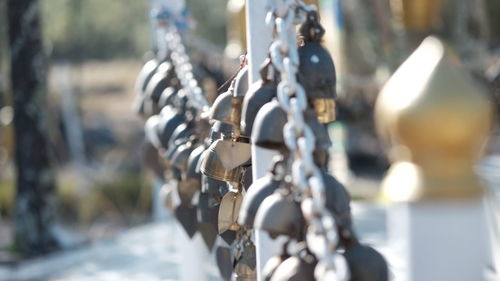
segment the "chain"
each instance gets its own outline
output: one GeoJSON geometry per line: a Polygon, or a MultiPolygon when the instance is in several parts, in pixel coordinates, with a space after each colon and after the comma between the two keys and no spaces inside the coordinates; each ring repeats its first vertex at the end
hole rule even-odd
{"type": "Polygon", "coordinates": [[[160,30],[165,30],[163,31],[159,31],[160,38],[159,39],[159,48],[167,47],[164,52],[170,52],[170,56],[176,73],[182,87],[187,95],[189,104],[201,112],[207,112],[209,109],[209,104],[193,73],[193,67],[188,56],[180,34],[175,23],[171,23],[165,19],[165,13],[158,13],[157,19],[161,26],[160,30]]]}
{"type": "Polygon", "coordinates": [[[270,47],[270,55],[273,65],[281,73],[281,81],[278,85],[277,92],[278,101],[282,109],[287,112],[287,122],[283,129],[285,143],[293,158],[291,173],[293,183],[296,188],[295,192],[299,194],[298,198],[303,198],[301,205],[304,216],[308,219],[309,225],[307,230],[306,239],[309,248],[318,259],[318,266],[323,276],[327,275],[332,280],[343,281],[349,279],[349,274],[346,263],[342,256],[336,252],[339,240],[336,223],[334,216],[326,207],[325,190],[321,171],[314,162],[313,153],[315,149],[315,135],[304,119],[304,114],[308,106],[305,90],[296,79],[299,65],[298,46],[295,25],[305,22],[307,12],[316,9],[316,7],[306,5],[299,0],[269,0],[270,9],[266,18],[266,23],[275,30],[274,39],[270,47]]]}

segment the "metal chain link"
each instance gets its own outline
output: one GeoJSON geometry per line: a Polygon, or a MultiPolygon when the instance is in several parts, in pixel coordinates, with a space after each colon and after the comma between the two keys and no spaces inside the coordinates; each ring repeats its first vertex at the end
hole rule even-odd
{"type": "Polygon", "coordinates": [[[166,52],[169,52],[176,73],[180,81],[181,85],[188,97],[188,103],[201,112],[205,112],[209,110],[209,104],[193,73],[193,67],[187,54],[180,34],[175,24],[167,21],[163,18],[158,18],[158,20],[162,22],[162,28],[165,32],[160,33],[162,37],[159,38],[159,45],[161,48],[166,47],[166,52]]]}
{"type": "Polygon", "coordinates": [[[302,207],[305,217],[310,218],[306,238],[308,246],[318,259],[318,269],[323,274],[317,274],[317,280],[324,280],[326,275],[331,280],[343,281],[348,280],[349,276],[347,264],[343,256],[336,252],[339,239],[334,215],[326,208],[326,200],[325,189],[320,169],[315,165],[313,155],[315,148],[315,135],[304,119],[304,114],[307,107],[307,97],[304,89],[297,81],[296,77],[299,65],[298,46],[295,25],[305,22],[307,12],[317,8],[311,5],[306,5],[299,0],[269,0],[270,8],[266,18],[266,23],[275,30],[274,39],[270,48],[270,55],[273,65],[281,74],[281,80],[277,89],[277,97],[281,108],[287,112],[287,122],[283,129],[285,144],[292,153],[293,161],[291,173],[293,183],[302,197],[302,207]]]}

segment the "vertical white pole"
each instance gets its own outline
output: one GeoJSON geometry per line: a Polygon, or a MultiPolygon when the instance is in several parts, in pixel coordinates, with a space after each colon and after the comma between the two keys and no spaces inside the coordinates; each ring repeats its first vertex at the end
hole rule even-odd
{"type": "MultiPolygon", "coordinates": [[[[264,61],[268,53],[268,49],[272,38],[270,29],[266,27],[265,21],[266,13],[266,8],[268,0],[246,0],[246,23],[247,43],[249,70],[249,82],[253,83],[259,80],[259,70],[260,66],[264,61]]],[[[280,249],[280,244],[274,241],[265,232],[257,231],[254,232],[257,258],[257,278],[259,281],[263,280],[262,269],[269,258],[279,253],[280,249]]],[[[264,149],[256,146],[252,144],[252,169],[254,181],[259,178],[264,176],[270,168],[273,157],[278,154],[276,151],[264,149]]]]}

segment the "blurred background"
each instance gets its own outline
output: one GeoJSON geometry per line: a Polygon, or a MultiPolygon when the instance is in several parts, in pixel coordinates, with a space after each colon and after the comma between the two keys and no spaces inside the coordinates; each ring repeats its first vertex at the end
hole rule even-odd
{"type": "MultiPolygon", "coordinates": [[[[143,139],[143,122],[132,110],[135,80],[151,46],[151,38],[149,17],[150,1],[124,0],[40,0],[39,4],[44,51],[48,57],[47,104],[42,110],[48,121],[49,152],[55,167],[57,194],[57,229],[68,245],[110,236],[126,228],[149,221],[151,210],[151,185],[147,175],[141,169],[139,148],[143,139]]],[[[15,145],[13,123],[12,90],[10,78],[10,62],[8,33],[7,0],[0,0],[0,260],[12,260],[16,255],[14,244],[12,223],[14,210],[16,173],[14,155],[15,145]]],[[[226,43],[226,0],[207,1],[196,0],[187,2],[195,20],[191,23],[197,37],[204,38],[215,50],[223,50],[226,43]]]]}
{"type": "MultiPolygon", "coordinates": [[[[53,160],[57,190],[57,231],[66,245],[74,245],[111,236],[123,230],[151,220],[151,181],[147,171],[141,169],[140,146],[143,140],[143,122],[132,110],[135,80],[152,47],[149,11],[151,3],[145,0],[39,0],[44,51],[48,57],[47,106],[40,108],[48,122],[48,152],[53,160]]],[[[334,150],[340,157],[334,158],[337,176],[346,182],[355,199],[375,198],[379,182],[388,166],[383,147],[376,136],[373,124],[373,105],[380,88],[421,39],[418,32],[410,33],[404,31],[402,20],[391,0],[321,0],[320,13],[327,34],[324,45],[334,54],[339,82],[339,121],[332,125],[332,135],[337,141],[334,150]]],[[[500,94],[500,0],[447,0],[440,12],[440,26],[437,32],[452,44],[465,65],[498,101],[500,94]]],[[[193,60],[202,62],[219,75],[218,86],[238,68],[237,56],[245,50],[241,43],[242,1],[212,0],[186,0],[190,13],[190,44],[193,60]],[[213,61],[214,55],[221,56],[226,54],[224,61],[213,61]]],[[[14,138],[10,55],[8,35],[7,0],[0,0],[0,260],[13,260],[19,257],[13,238],[13,214],[15,198],[16,164],[14,157],[15,142],[14,138]]],[[[492,153],[500,148],[493,137],[487,152],[492,153]]]]}

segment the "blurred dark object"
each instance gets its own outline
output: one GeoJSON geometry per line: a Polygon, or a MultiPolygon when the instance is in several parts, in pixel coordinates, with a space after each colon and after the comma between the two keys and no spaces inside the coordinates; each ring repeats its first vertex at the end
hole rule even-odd
{"type": "Polygon", "coordinates": [[[15,150],[17,181],[17,192],[15,206],[15,249],[26,256],[33,256],[38,255],[56,250],[59,246],[52,230],[55,213],[55,195],[56,187],[52,164],[48,133],[49,131],[46,100],[47,88],[47,61],[44,53],[39,11],[39,0],[8,0],[7,5],[9,42],[11,53],[11,74],[13,98],[14,119],[16,146],[15,150]]]}

